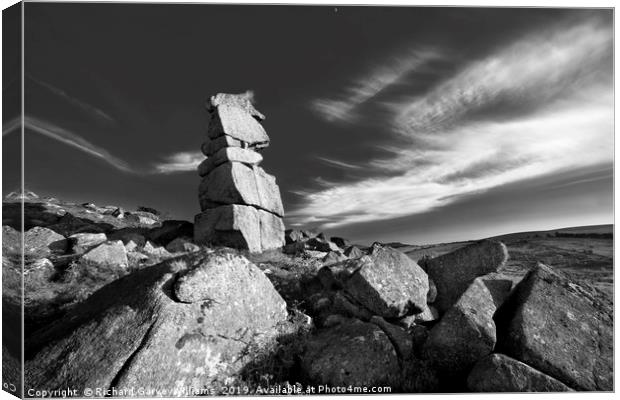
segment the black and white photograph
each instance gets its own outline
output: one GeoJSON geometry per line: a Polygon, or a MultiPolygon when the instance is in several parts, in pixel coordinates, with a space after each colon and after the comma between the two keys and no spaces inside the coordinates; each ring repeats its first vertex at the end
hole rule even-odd
{"type": "Polygon", "coordinates": [[[7,398],[159,398],[219,396],[350,395],[583,392],[614,392],[614,91],[615,5],[481,5],[394,3],[291,3],[22,1],[2,3],[2,390],[7,398]]]}

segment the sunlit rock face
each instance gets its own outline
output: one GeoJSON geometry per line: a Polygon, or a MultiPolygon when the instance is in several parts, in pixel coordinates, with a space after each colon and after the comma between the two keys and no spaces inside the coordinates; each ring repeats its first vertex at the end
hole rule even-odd
{"type": "Polygon", "coordinates": [[[250,91],[242,94],[225,94],[221,93],[211,97],[207,107],[211,117],[207,132],[207,141],[202,145],[203,153],[208,157],[199,165],[198,172],[202,178],[199,188],[199,201],[202,212],[195,217],[194,236],[196,243],[219,245],[259,252],[284,246],[284,225],[282,219],[284,213],[279,189],[275,177],[266,173],[259,165],[263,158],[257,151],[269,145],[269,138],[260,123],[265,117],[252,106],[250,91]]]}

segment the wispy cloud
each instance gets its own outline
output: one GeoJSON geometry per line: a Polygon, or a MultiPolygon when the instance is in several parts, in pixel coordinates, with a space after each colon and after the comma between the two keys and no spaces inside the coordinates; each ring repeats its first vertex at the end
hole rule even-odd
{"type": "Polygon", "coordinates": [[[338,167],[344,169],[361,169],[362,167],[358,165],[353,164],[337,160],[325,157],[317,157],[317,159],[325,163],[326,164],[338,167]]]}
{"type": "Polygon", "coordinates": [[[388,177],[373,178],[305,191],[305,202],[302,207],[289,213],[294,223],[321,224],[326,228],[422,213],[451,203],[470,194],[535,177],[607,163],[613,161],[613,94],[611,82],[612,28],[595,20],[590,20],[574,26],[559,26],[524,37],[480,59],[472,61],[427,91],[408,100],[394,99],[390,106],[393,115],[389,122],[393,133],[410,146],[387,146],[383,149],[392,153],[392,157],[370,160],[367,165],[380,171],[388,177]]]}
{"type": "Polygon", "coordinates": [[[164,174],[168,174],[181,172],[196,171],[198,166],[205,158],[201,151],[188,151],[184,152],[180,152],[169,155],[161,162],[156,163],[154,166],[156,172],[164,174]]]}
{"type": "Polygon", "coordinates": [[[48,121],[41,120],[27,115],[24,119],[24,128],[75,148],[85,153],[103,161],[115,168],[123,172],[136,174],[140,172],[132,167],[125,161],[113,155],[107,150],[88,141],[79,135],[71,131],[58,126],[48,121]]]}
{"type": "Polygon", "coordinates": [[[52,93],[62,98],[74,106],[98,118],[107,122],[115,122],[114,118],[104,111],[103,110],[75,97],[70,95],[63,90],[51,84],[38,79],[30,74],[26,74],[26,77],[33,82],[46,89],[52,93]]]}
{"type": "Polygon", "coordinates": [[[335,99],[323,98],[312,101],[311,108],[328,121],[342,121],[353,122],[358,118],[357,107],[372,99],[387,87],[395,84],[405,76],[429,61],[440,57],[436,50],[428,49],[415,49],[408,54],[396,57],[390,62],[380,66],[369,75],[357,80],[350,86],[345,89],[343,94],[335,99]]]}
{"type": "MultiPolygon", "coordinates": [[[[164,158],[164,160],[153,164],[150,168],[136,167],[116,156],[106,149],[92,143],[73,131],[63,128],[45,120],[30,116],[24,117],[24,126],[26,130],[39,134],[67,145],[104,162],[121,172],[140,175],[159,174],[168,174],[195,171],[198,165],[205,157],[200,151],[190,152],[178,152],[164,158]]],[[[3,124],[3,136],[7,135],[13,132],[19,132],[18,129],[21,125],[21,118],[17,117],[3,124]]]]}

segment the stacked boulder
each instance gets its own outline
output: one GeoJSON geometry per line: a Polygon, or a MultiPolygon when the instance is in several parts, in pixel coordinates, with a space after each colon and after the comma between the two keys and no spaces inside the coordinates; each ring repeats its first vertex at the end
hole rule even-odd
{"type": "Polygon", "coordinates": [[[195,217],[194,238],[196,243],[219,245],[259,252],[284,246],[283,208],[279,190],[274,177],[266,173],[259,165],[263,158],[257,151],[269,146],[269,138],[260,123],[265,117],[253,107],[251,91],[243,94],[219,94],[212,96],[207,107],[212,117],[208,126],[208,140],[202,146],[203,153],[208,157],[197,168],[202,179],[199,189],[200,208],[202,212],[195,217]]]}

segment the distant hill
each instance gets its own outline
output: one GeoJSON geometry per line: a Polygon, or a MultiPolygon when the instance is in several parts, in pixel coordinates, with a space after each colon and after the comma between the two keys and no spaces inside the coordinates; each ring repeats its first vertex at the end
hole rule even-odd
{"type": "Polygon", "coordinates": [[[614,228],[614,224],[608,224],[604,225],[599,225],[583,226],[562,228],[542,231],[534,231],[520,232],[496,236],[490,238],[488,239],[505,240],[511,240],[533,238],[537,237],[560,236],[568,237],[572,236],[579,237],[591,237],[595,238],[600,235],[613,235],[614,228]]]}

